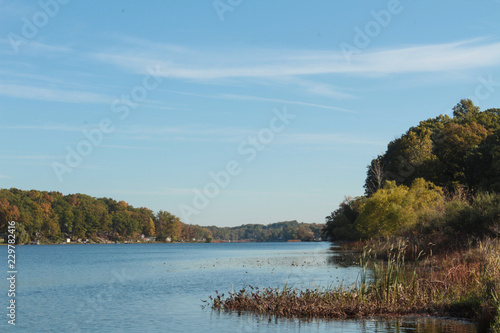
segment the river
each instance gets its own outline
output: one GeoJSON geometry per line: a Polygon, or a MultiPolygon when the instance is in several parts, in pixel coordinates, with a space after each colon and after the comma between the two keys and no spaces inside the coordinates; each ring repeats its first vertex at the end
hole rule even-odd
{"type": "MultiPolygon", "coordinates": [[[[249,285],[261,287],[292,287],[303,288],[341,284],[349,286],[356,281],[359,270],[356,266],[341,265],[334,259],[341,255],[330,247],[329,243],[221,243],[215,244],[120,244],[16,246],[16,326],[8,325],[6,315],[0,324],[0,331],[25,332],[242,332],[468,332],[475,332],[474,325],[459,321],[433,318],[410,318],[333,321],[316,320],[307,322],[298,320],[274,319],[252,315],[219,313],[203,307],[205,300],[217,290],[221,293],[239,289],[249,285]]],[[[5,291],[3,298],[4,310],[6,314],[9,300],[5,291]]],[[[9,287],[5,278],[1,289],[7,291],[9,287]]]]}

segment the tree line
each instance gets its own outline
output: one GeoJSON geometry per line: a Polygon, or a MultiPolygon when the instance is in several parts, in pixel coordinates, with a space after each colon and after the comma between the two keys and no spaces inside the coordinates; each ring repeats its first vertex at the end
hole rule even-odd
{"type": "Polygon", "coordinates": [[[353,198],[346,198],[334,212],[327,216],[324,236],[332,240],[354,240],[406,235],[438,234],[450,240],[473,236],[500,236],[500,109],[496,108],[482,111],[468,99],[463,99],[453,109],[453,116],[443,115],[423,121],[417,126],[411,127],[405,134],[389,143],[386,152],[372,160],[368,168],[365,184],[365,195],[353,198]]]}
{"type": "Polygon", "coordinates": [[[69,238],[73,241],[80,239],[94,242],[136,240],[144,238],[159,241],[183,242],[223,240],[284,241],[291,239],[300,239],[305,241],[319,239],[323,225],[300,223],[296,221],[282,222],[266,226],[255,224],[229,228],[223,228],[214,226],[206,227],[184,223],[176,216],[167,211],[160,210],[156,213],[145,207],[136,208],[124,201],[119,201],[109,198],[96,198],[83,194],[72,194],[66,195],[53,191],[23,190],[13,188],[9,189],[0,189],[0,230],[6,232],[8,221],[16,221],[16,235],[18,243],[28,243],[34,241],[53,243],[60,242],[69,238]]]}
{"type": "Polygon", "coordinates": [[[299,239],[303,241],[311,241],[320,240],[322,231],[324,224],[308,223],[300,223],[294,220],[292,221],[273,223],[268,225],[254,224],[248,224],[236,227],[224,227],[224,228],[212,226],[207,228],[212,234],[214,239],[223,240],[229,240],[233,241],[238,240],[251,240],[261,242],[283,241],[299,239]]]}

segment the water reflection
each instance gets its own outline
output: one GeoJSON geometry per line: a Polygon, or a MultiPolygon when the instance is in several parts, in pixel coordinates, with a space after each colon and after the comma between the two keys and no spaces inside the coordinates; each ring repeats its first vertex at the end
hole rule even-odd
{"type": "Polygon", "coordinates": [[[270,332],[274,333],[285,332],[327,332],[360,333],[403,333],[407,332],[418,333],[477,333],[476,328],[474,324],[456,319],[427,317],[403,317],[387,319],[381,318],[376,318],[361,320],[306,320],[290,319],[238,313],[231,314],[216,312],[216,321],[220,323],[221,321],[228,320],[232,323],[233,332],[239,333],[256,332],[270,332]]]}
{"type": "Polygon", "coordinates": [[[396,333],[412,332],[427,333],[476,333],[476,326],[472,323],[459,320],[428,317],[408,318],[410,317],[400,317],[402,318],[384,319],[379,319],[368,321],[361,321],[359,327],[361,332],[373,332],[396,333]]]}

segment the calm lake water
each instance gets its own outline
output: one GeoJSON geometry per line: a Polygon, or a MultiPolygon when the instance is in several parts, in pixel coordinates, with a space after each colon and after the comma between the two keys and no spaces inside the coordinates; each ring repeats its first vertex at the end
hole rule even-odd
{"type": "MultiPolygon", "coordinates": [[[[6,309],[8,303],[7,292],[2,292],[4,318],[0,324],[0,331],[29,332],[256,332],[475,332],[474,326],[463,322],[431,318],[408,318],[391,320],[335,321],[304,321],[281,319],[276,320],[258,316],[218,313],[202,306],[209,295],[240,289],[246,285],[279,287],[285,284],[301,288],[342,283],[347,286],[355,282],[359,271],[357,267],[338,266],[335,259],[339,254],[331,250],[329,243],[227,243],[223,244],[153,244],[65,245],[16,246],[17,271],[16,292],[17,317],[15,327],[7,324],[6,309]]],[[[7,247],[0,247],[5,252],[4,275],[7,275],[6,260],[7,247]]],[[[5,279],[1,290],[9,290],[5,279]]]]}

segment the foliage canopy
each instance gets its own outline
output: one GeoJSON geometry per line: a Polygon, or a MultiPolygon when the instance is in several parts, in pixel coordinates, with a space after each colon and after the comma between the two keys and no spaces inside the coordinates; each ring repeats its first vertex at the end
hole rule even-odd
{"type": "Polygon", "coordinates": [[[440,231],[452,237],[463,235],[500,235],[500,109],[489,109],[482,112],[471,100],[463,99],[453,109],[453,117],[443,115],[420,122],[418,126],[412,127],[400,137],[390,142],[385,153],[372,160],[368,168],[365,184],[365,196],[346,200],[326,220],[324,236],[332,240],[351,240],[395,236],[423,231],[432,232],[440,231]],[[468,194],[460,196],[455,193],[468,194]]]}

